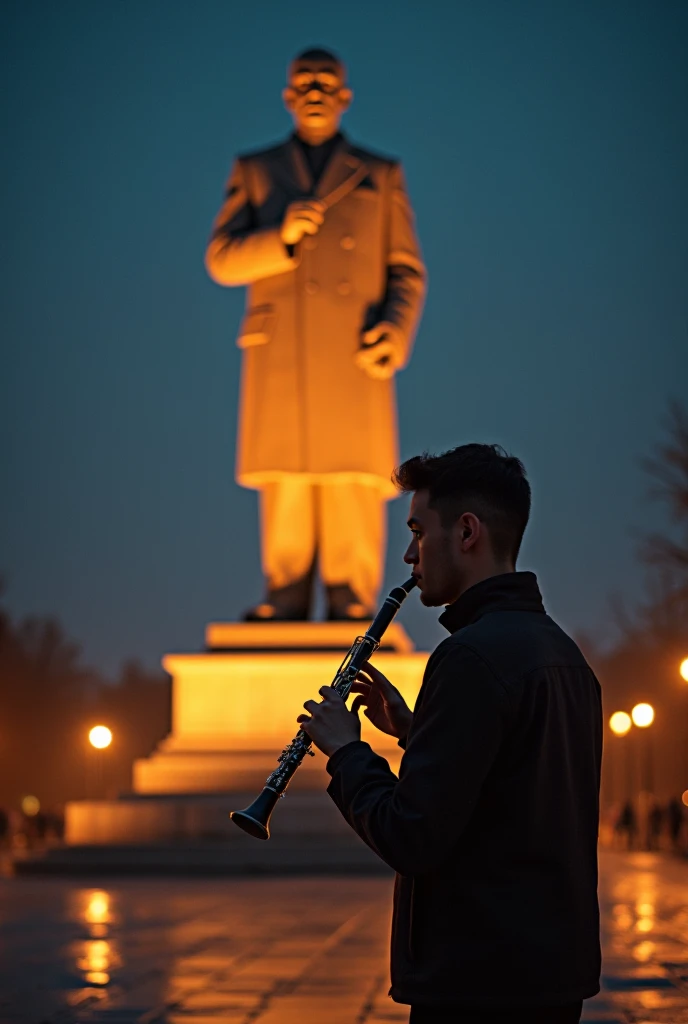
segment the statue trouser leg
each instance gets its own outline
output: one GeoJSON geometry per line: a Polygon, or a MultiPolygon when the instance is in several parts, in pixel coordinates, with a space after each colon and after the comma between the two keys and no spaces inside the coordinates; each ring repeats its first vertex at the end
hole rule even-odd
{"type": "Polygon", "coordinates": [[[255,608],[256,618],[281,618],[308,619],[312,600],[313,572],[316,544],[315,488],[308,478],[295,475],[285,475],[280,479],[263,487],[260,496],[261,542],[262,565],[267,584],[266,603],[255,608]],[[270,606],[275,610],[269,613],[266,606],[270,606]],[[260,609],[266,609],[266,614],[260,614],[260,609]]]}
{"type": "Polygon", "coordinates": [[[333,476],[332,482],[318,484],[317,518],[317,541],[320,571],[328,598],[328,618],[363,618],[369,616],[375,609],[381,584],[386,543],[386,502],[377,487],[355,482],[341,481],[333,476]]]}

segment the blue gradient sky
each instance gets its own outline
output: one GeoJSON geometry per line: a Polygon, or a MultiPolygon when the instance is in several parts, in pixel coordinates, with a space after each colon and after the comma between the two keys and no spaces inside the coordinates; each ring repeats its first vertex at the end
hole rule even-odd
{"type": "MultiPolygon", "coordinates": [[[[430,275],[430,291],[413,361],[398,380],[402,456],[476,440],[500,442],[524,460],[534,488],[534,512],[520,566],[537,570],[551,612],[570,630],[609,631],[608,594],[642,597],[644,574],[634,555],[634,532],[663,519],[650,499],[637,461],[658,438],[667,398],[685,396],[688,373],[688,116],[688,5],[680,2],[411,2],[302,5],[176,0],[94,2],[14,0],[2,7],[3,140],[6,160],[2,212],[4,349],[0,415],[9,444],[4,446],[0,565],[14,613],[57,613],[97,667],[112,672],[123,657],[135,655],[154,666],[165,651],[199,648],[207,620],[234,617],[260,594],[256,497],[232,482],[240,354],[233,344],[243,302],[243,290],[222,290],[206,278],[201,256],[233,154],[283,138],[291,127],[279,99],[287,60],[307,44],[328,44],[346,57],[357,98],[344,126],[353,140],[403,158],[430,275]]],[[[406,502],[391,505],[386,583],[403,579],[406,502]]],[[[435,614],[410,601],[403,618],[415,639],[424,646],[441,637],[435,614]]]]}

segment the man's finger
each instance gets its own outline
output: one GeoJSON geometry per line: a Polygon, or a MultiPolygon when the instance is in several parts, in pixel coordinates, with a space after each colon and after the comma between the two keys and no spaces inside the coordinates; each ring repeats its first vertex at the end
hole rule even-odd
{"type": "Polygon", "coordinates": [[[364,680],[358,680],[352,684],[351,691],[352,692],[366,695],[370,693],[372,687],[371,683],[364,680]]]}
{"type": "Polygon", "coordinates": [[[315,211],[321,215],[323,215],[326,208],[324,202],[316,198],[309,197],[303,200],[303,205],[308,208],[315,211]]]}
{"type": "Polygon", "coordinates": [[[357,696],[352,703],[350,710],[354,714],[358,715],[359,709],[366,706],[365,698],[361,696],[357,696]]]}
{"type": "Polygon", "coordinates": [[[296,208],[294,212],[299,219],[307,219],[315,221],[321,224],[324,222],[324,215],[320,210],[309,205],[304,205],[296,208]]]}
{"type": "Polygon", "coordinates": [[[311,224],[319,227],[323,222],[322,218],[320,218],[315,214],[311,214],[306,211],[297,213],[295,220],[298,225],[311,224]]]}
{"type": "Polygon", "coordinates": [[[311,715],[315,714],[318,707],[319,707],[318,703],[313,700],[309,700],[304,703],[303,708],[309,711],[311,715]]]}
{"type": "Polygon", "coordinates": [[[380,694],[388,696],[392,693],[397,692],[395,687],[390,682],[380,671],[368,662],[364,663],[364,669],[370,676],[372,685],[380,694]]]}

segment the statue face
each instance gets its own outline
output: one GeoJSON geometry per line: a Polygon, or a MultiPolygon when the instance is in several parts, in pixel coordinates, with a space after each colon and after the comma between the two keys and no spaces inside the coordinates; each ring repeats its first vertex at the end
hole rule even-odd
{"type": "Polygon", "coordinates": [[[351,103],[352,91],[346,87],[344,69],[330,60],[309,59],[296,61],[291,65],[288,84],[283,93],[285,105],[292,115],[296,131],[301,137],[325,140],[337,132],[343,114],[351,103]]]}

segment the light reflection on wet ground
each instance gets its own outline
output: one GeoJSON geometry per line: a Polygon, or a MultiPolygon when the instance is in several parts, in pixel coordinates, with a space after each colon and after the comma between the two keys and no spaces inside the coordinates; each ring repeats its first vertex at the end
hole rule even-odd
{"type": "MultiPolygon", "coordinates": [[[[387,967],[391,881],[384,878],[316,878],[244,879],[113,879],[94,886],[75,879],[25,878],[0,880],[0,1024],[253,1024],[378,1024],[407,1021],[408,1009],[389,1001],[387,967]]],[[[688,864],[653,854],[606,854],[602,858],[601,897],[603,913],[604,981],[602,994],[585,1005],[585,1024],[688,1024],[688,864]]]]}

